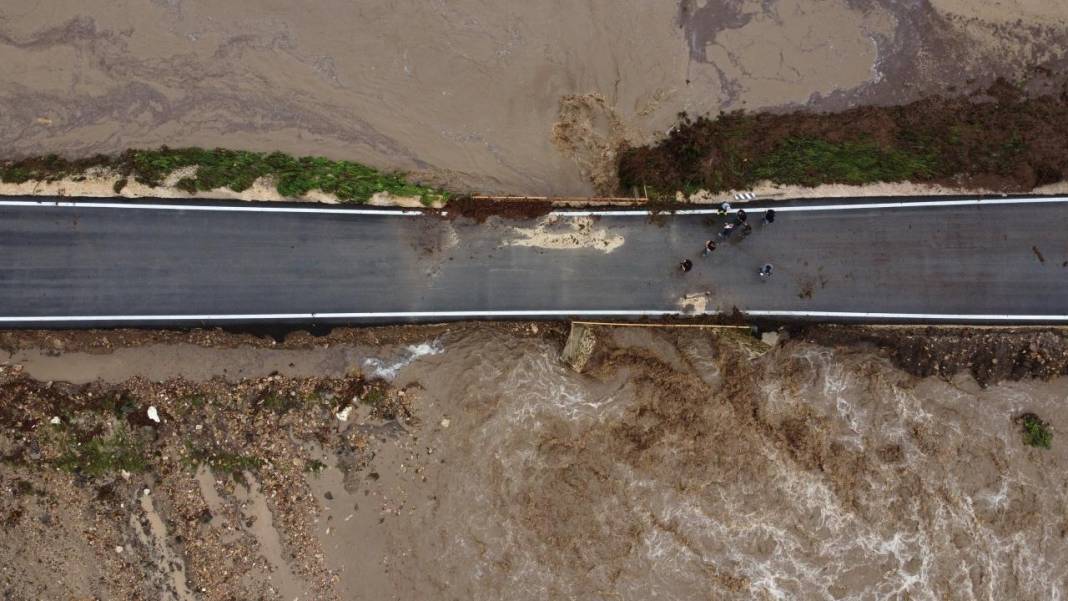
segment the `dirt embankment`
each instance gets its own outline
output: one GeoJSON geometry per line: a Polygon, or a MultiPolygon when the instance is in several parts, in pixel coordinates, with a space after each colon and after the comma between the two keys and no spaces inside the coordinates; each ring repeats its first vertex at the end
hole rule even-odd
{"type": "Polygon", "coordinates": [[[1068,172],[1068,85],[1061,81],[1052,93],[1040,86],[1042,93],[1032,96],[1001,80],[984,91],[962,97],[935,96],[900,106],[865,106],[841,112],[726,113],[714,118],[683,118],[665,139],[654,145],[627,148],[620,153],[618,165],[622,189],[648,187],[663,195],[674,195],[675,191],[702,188],[714,191],[750,188],[763,181],[806,186],[840,183],[856,185],[877,182],[908,181],[1009,192],[1024,192],[1063,180],[1068,172]]]}
{"type": "MultiPolygon", "coordinates": [[[[315,334],[302,330],[281,333],[241,333],[222,329],[156,330],[122,328],[102,330],[0,330],[0,348],[12,353],[20,349],[46,349],[58,355],[69,352],[110,353],[117,348],[134,348],[149,345],[173,345],[184,344],[215,348],[230,348],[249,347],[265,349],[310,349],[341,345],[389,345],[406,344],[427,339],[451,331],[462,331],[486,328],[508,332],[517,336],[529,335],[532,323],[519,321],[488,324],[473,322],[436,325],[392,326],[357,328],[339,327],[315,334]]],[[[565,336],[567,323],[561,322],[538,322],[538,332],[565,336]]]]}
{"type": "Polygon", "coordinates": [[[553,208],[553,202],[546,200],[535,200],[531,199],[495,201],[491,200],[475,199],[469,196],[460,196],[449,200],[446,209],[450,218],[464,217],[483,224],[488,218],[496,216],[504,219],[521,220],[535,219],[548,214],[553,208]]]}
{"type": "Polygon", "coordinates": [[[1068,331],[1058,329],[1040,330],[1019,330],[944,328],[885,328],[817,326],[802,329],[798,334],[807,341],[823,345],[841,347],[863,344],[873,345],[887,354],[897,366],[913,375],[951,377],[959,373],[970,373],[982,387],[1006,380],[1019,380],[1032,377],[1045,379],[1068,374],[1068,331]]]}

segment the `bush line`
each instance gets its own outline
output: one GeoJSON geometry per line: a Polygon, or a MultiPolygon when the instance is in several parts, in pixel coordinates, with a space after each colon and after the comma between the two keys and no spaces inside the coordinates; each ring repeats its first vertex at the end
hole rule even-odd
{"type": "Polygon", "coordinates": [[[380,171],[359,163],[314,156],[295,157],[279,152],[266,153],[224,149],[178,148],[172,149],[165,146],[154,150],[129,150],[117,156],[99,155],[84,159],[68,160],[54,154],[0,163],[0,180],[6,183],[20,183],[31,180],[52,181],[64,178],[82,178],[92,168],[105,168],[122,175],[114,188],[118,194],[130,179],[154,187],[161,186],[166,178],[177,169],[196,167],[196,173],[177,182],[176,187],[190,193],[225,188],[238,192],[248,190],[259,177],[271,177],[279,194],[286,197],[298,198],[313,190],[334,194],[341,202],[366,203],[377,193],[384,192],[397,196],[418,197],[426,205],[449,199],[449,192],[431,187],[409,183],[404,173],[380,171]]]}

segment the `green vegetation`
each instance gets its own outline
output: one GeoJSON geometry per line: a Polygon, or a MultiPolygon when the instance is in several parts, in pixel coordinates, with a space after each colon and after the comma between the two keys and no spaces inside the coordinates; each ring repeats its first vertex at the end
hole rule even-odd
{"type": "Polygon", "coordinates": [[[66,471],[96,477],[121,470],[132,472],[139,472],[147,469],[148,465],[143,444],[123,426],[119,425],[110,436],[96,436],[84,443],[78,443],[73,438],[66,441],[64,452],[56,462],[57,466],[66,471]]]}
{"type": "Polygon", "coordinates": [[[264,462],[260,459],[253,456],[230,453],[220,452],[211,457],[207,462],[215,472],[230,474],[246,471],[253,471],[259,468],[264,462]]]}
{"type": "Polygon", "coordinates": [[[834,113],[801,110],[790,113],[735,111],[693,118],[683,112],[667,137],[652,145],[623,147],[619,152],[617,164],[620,192],[646,191],[653,200],[671,200],[679,190],[689,195],[699,189],[715,192],[749,189],[763,181],[806,186],[835,183],[858,185],[876,182],[923,182],[1006,191],[1024,191],[1068,179],[1068,156],[1063,151],[1068,140],[1068,94],[1035,95],[1023,92],[1023,87],[999,80],[983,91],[984,100],[973,94],[956,97],[934,96],[899,106],[862,106],[834,113]]]}
{"type": "Polygon", "coordinates": [[[316,459],[314,459],[306,463],[305,468],[306,472],[314,474],[318,474],[322,472],[326,467],[326,463],[316,459]]]}
{"type": "Polygon", "coordinates": [[[786,140],[775,150],[750,169],[745,178],[751,182],[769,180],[781,183],[813,186],[829,181],[851,184],[862,184],[881,181],[888,182],[930,178],[937,170],[937,158],[933,153],[921,154],[899,149],[883,149],[873,142],[869,141],[834,143],[817,139],[791,138],[786,140]]]}
{"type": "Polygon", "coordinates": [[[1016,422],[1022,427],[1025,444],[1037,448],[1050,449],[1053,435],[1048,423],[1042,420],[1036,415],[1032,413],[1025,413],[1017,418],[1016,422]]]}
{"type": "Polygon", "coordinates": [[[278,413],[284,413],[302,406],[302,399],[295,396],[282,394],[282,393],[271,392],[262,398],[259,403],[262,407],[278,413]]]}
{"type": "Polygon", "coordinates": [[[31,180],[51,180],[84,174],[88,169],[99,167],[111,169],[126,176],[114,185],[117,193],[125,186],[125,177],[131,177],[144,185],[159,186],[174,170],[195,167],[195,173],[178,181],[176,187],[191,193],[224,187],[237,192],[247,190],[258,178],[267,177],[273,181],[279,194],[288,197],[299,197],[315,189],[335,195],[342,202],[365,203],[377,192],[386,192],[395,196],[418,197],[427,205],[439,200],[447,200],[449,195],[445,191],[409,183],[401,173],[384,173],[356,162],[331,160],[323,157],[295,157],[278,152],[266,153],[221,149],[180,148],[176,149],[164,147],[154,150],[130,150],[116,157],[100,156],[69,162],[56,154],[0,164],[0,180],[9,183],[19,183],[31,180]]]}
{"type": "Polygon", "coordinates": [[[384,174],[362,164],[346,161],[335,161],[321,157],[293,157],[279,152],[263,153],[220,149],[208,150],[196,148],[171,149],[162,148],[158,150],[134,150],[129,153],[129,159],[139,180],[150,185],[158,185],[173,171],[187,167],[198,167],[195,176],[182,179],[177,186],[184,189],[204,191],[224,187],[238,192],[248,189],[257,178],[268,176],[273,178],[279,193],[288,197],[298,197],[316,189],[336,195],[339,200],[359,203],[366,202],[377,192],[388,192],[396,196],[416,196],[427,202],[448,197],[446,193],[426,187],[410,184],[398,173],[384,174]]]}
{"type": "Polygon", "coordinates": [[[361,403],[368,406],[378,408],[386,399],[386,395],[380,388],[369,388],[360,398],[361,403]]]}
{"type": "Polygon", "coordinates": [[[8,161],[0,163],[0,181],[7,183],[21,183],[32,180],[50,181],[66,177],[80,176],[93,167],[116,167],[119,160],[105,155],[97,155],[92,158],[69,161],[55,154],[50,154],[40,157],[34,157],[16,161],[8,161]]]}
{"type": "Polygon", "coordinates": [[[193,469],[202,464],[209,466],[214,472],[222,474],[236,474],[246,471],[255,471],[263,465],[263,459],[250,455],[246,455],[220,450],[211,450],[198,448],[187,442],[188,455],[182,462],[187,466],[193,469]]]}
{"type": "Polygon", "coordinates": [[[199,394],[191,394],[180,399],[181,402],[190,407],[195,408],[202,407],[208,403],[209,399],[203,395],[199,394]]]}

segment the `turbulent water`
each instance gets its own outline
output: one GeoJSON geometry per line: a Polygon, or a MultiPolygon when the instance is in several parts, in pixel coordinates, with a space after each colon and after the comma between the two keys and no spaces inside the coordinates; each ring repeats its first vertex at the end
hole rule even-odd
{"type": "MultiPolygon", "coordinates": [[[[303,438],[307,458],[322,458],[321,474],[282,470],[303,460],[293,446],[272,445],[257,477],[267,499],[246,540],[274,568],[264,573],[278,590],[303,591],[299,599],[321,599],[327,587],[344,599],[606,599],[1063,600],[1068,579],[1068,443],[1068,379],[1011,381],[981,389],[969,375],[948,379],[911,377],[871,350],[857,346],[833,348],[792,340],[768,350],[743,333],[602,327],[584,374],[575,373],[561,360],[559,326],[469,324],[432,330],[373,334],[368,343],[324,345],[304,350],[178,345],[53,356],[39,349],[11,357],[36,378],[128,381],[131,368],[148,378],[303,377],[311,373],[341,375],[355,370],[390,380],[404,420],[345,397],[346,410],[319,416],[315,407],[274,417],[255,411],[225,418],[254,421],[273,433],[341,431],[342,437],[303,438]],[[1032,411],[1051,423],[1054,433],[1051,451],[1026,447],[1013,417],[1032,411]],[[321,561],[329,573],[322,590],[307,566],[321,561]],[[145,371],[130,353],[167,368],[145,371]]],[[[221,530],[201,526],[200,513],[224,516],[219,495],[243,516],[248,500],[218,474],[205,485],[177,471],[149,486],[166,524],[195,524],[185,532],[209,546],[221,530]]],[[[65,492],[85,507],[53,523],[69,525],[116,509],[94,491],[60,477],[33,485],[65,492]]],[[[39,547],[65,559],[52,569],[70,583],[106,564],[55,544],[39,547]]],[[[43,527],[35,504],[25,500],[27,513],[14,540],[79,540],[43,527]]],[[[191,557],[190,583],[204,587],[203,562],[234,567],[218,545],[191,557]]],[[[159,399],[165,425],[178,418],[178,406],[159,399]]],[[[195,438],[202,427],[176,423],[182,437],[195,438]]],[[[34,561],[19,570],[38,570],[34,561]]]]}
{"type": "Polygon", "coordinates": [[[1058,599],[1064,596],[1068,567],[1065,445],[1046,451],[1025,447],[1011,418],[1022,410],[1035,411],[1057,425],[1065,421],[1066,381],[1010,383],[982,389],[966,376],[952,381],[913,378],[868,352],[836,350],[791,342],[759,357],[745,340],[694,333],[676,335],[633,330],[603,331],[592,369],[580,376],[562,366],[553,343],[487,330],[442,339],[443,353],[425,355],[399,370],[397,383],[419,382],[425,389],[421,403],[428,424],[447,417],[448,435],[437,440],[440,462],[428,468],[433,508],[388,526],[385,537],[395,581],[411,598],[445,594],[484,599],[753,599],[1058,599]]]}

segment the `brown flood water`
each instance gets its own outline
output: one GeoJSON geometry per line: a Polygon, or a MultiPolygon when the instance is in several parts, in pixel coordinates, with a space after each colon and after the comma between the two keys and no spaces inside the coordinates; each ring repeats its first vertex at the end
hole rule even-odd
{"type": "MultiPolygon", "coordinates": [[[[327,468],[307,482],[322,505],[315,532],[344,599],[985,599],[1062,599],[1068,582],[1068,447],[1057,435],[1051,451],[1026,448],[1011,418],[1023,411],[1035,411],[1059,433],[1068,430],[1068,380],[1008,382],[982,389],[967,375],[948,380],[908,376],[869,351],[788,342],[760,356],[743,337],[638,329],[598,330],[599,347],[586,374],[575,374],[559,361],[557,343],[487,328],[467,328],[411,345],[351,351],[348,362],[392,378],[397,386],[420,385],[413,426],[371,422],[354,413],[346,427],[365,428],[373,440],[368,466],[346,472],[338,467],[347,460],[318,449],[327,468]]],[[[78,370],[109,362],[108,355],[78,355],[78,370]]],[[[30,374],[55,366],[24,356],[30,374]]]]}
{"type": "Polygon", "coordinates": [[[0,143],[6,157],[55,152],[71,155],[121,151],[129,147],[198,145],[325,155],[416,172],[424,180],[487,193],[582,194],[612,184],[614,148],[620,142],[644,143],[665,133],[681,110],[695,115],[726,110],[806,106],[825,110],[867,102],[901,102],[931,93],[952,93],[983,85],[996,75],[1022,80],[1036,64],[1057,70],[1065,58],[1068,17],[1060,2],[1021,0],[985,3],[939,0],[902,3],[890,0],[725,0],[548,2],[457,0],[323,0],[312,3],[259,3],[198,0],[58,0],[50,2],[8,2],[0,6],[0,143]]]}
{"type": "Polygon", "coordinates": [[[794,342],[752,361],[731,342],[713,342],[706,335],[619,330],[594,375],[576,375],[560,365],[554,348],[495,335],[445,342],[445,352],[413,363],[399,378],[419,382],[451,421],[447,436],[438,434],[434,455],[446,463],[427,470],[433,502],[383,529],[396,586],[410,587],[410,597],[432,598],[434,590],[485,599],[603,598],[934,599],[1051,599],[1063,594],[1068,576],[1066,446],[1043,452],[1023,446],[1010,418],[1024,410],[1037,411],[1060,429],[1068,426],[1068,381],[1006,383],[983,391],[967,376],[951,381],[912,378],[866,352],[835,351],[794,342]]]}

